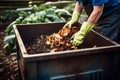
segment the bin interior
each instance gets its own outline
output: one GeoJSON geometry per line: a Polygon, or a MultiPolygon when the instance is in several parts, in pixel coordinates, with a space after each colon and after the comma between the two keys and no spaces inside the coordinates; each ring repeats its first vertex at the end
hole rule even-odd
{"type": "MultiPolygon", "coordinates": [[[[32,41],[38,37],[38,36],[43,35],[50,35],[54,33],[54,32],[58,32],[63,27],[65,23],[50,23],[46,24],[45,23],[41,24],[34,24],[30,25],[32,24],[28,25],[17,25],[17,28],[19,32],[21,37],[24,44],[25,45],[30,44],[28,43],[34,42],[32,41]]],[[[112,41],[108,39],[107,39],[101,35],[96,32],[92,30],[92,31],[89,32],[87,36],[86,36],[84,41],[83,43],[83,47],[86,48],[92,48],[95,44],[97,47],[108,46],[114,45],[116,44],[112,41]]],[[[82,25],[79,23],[75,25],[78,26],[76,27],[80,27],[82,25]]]]}

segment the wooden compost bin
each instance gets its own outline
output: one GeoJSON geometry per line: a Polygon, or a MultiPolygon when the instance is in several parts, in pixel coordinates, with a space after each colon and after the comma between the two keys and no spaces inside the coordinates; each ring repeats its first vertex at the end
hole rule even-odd
{"type": "MultiPolygon", "coordinates": [[[[20,72],[22,79],[23,80],[116,80],[118,73],[118,59],[116,59],[116,55],[118,58],[118,56],[120,49],[120,45],[116,43],[101,35],[93,30],[89,32],[89,33],[86,37],[83,45],[87,47],[83,49],[72,50],[48,53],[32,54],[28,54],[26,50],[25,45],[33,41],[37,36],[44,35],[49,35],[55,32],[57,32],[62,28],[65,23],[42,23],[40,24],[29,24],[25,25],[21,24],[17,25],[14,26],[14,30],[16,35],[18,60],[20,72]],[[95,48],[91,48],[95,45],[97,45],[97,47],[95,48]]],[[[76,25],[80,27],[81,26],[79,23],[76,25]]]]}

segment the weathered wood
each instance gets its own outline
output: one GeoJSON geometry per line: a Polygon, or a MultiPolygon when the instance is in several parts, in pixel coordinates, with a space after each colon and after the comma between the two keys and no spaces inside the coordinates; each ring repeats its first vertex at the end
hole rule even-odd
{"type": "Polygon", "coordinates": [[[57,0],[0,0],[0,9],[11,9],[22,8],[27,7],[31,4],[32,5],[39,5],[45,2],[51,1],[49,2],[55,2],[51,4],[54,5],[63,6],[62,7],[66,5],[66,3],[70,2],[69,1],[73,1],[71,0],[66,0],[68,1],[65,0],[58,0],[58,3],[57,0]],[[59,3],[60,1],[60,5],[58,5],[59,3]],[[62,4],[63,5],[61,5],[61,4],[62,4]]]}
{"type": "MultiPolygon", "coordinates": [[[[29,2],[31,1],[32,3],[33,4],[37,4],[35,5],[40,4],[46,1],[44,0],[33,0],[32,2],[32,0],[0,0],[0,9],[14,9],[19,8],[28,7],[29,6],[29,2]]],[[[55,0],[53,0],[53,1],[54,1],[55,0]]]]}

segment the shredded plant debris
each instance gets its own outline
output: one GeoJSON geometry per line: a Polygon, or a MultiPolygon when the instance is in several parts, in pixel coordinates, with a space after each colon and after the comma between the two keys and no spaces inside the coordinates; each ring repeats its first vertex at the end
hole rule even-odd
{"type": "Polygon", "coordinates": [[[33,41],[33,43],[29,44],[27,48],[26,49],[29,54],[35,53],[39,53],[54,52],[61,51],[70,50],[77,49],[77,47],[76,47],[71,44],[72,42],[72,38],[70,37],[74,36],[72,35],[78,31],[78,28],[75,26],[73,26],[72,29],[66,28],[61,29],[58,33],[54,33],[50,35],[42,35],[33,41]]]}

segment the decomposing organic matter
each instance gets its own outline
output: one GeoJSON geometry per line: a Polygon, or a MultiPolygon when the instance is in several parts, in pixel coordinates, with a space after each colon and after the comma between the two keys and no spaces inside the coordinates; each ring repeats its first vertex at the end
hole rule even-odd
{"type": "Polygon", "coordinates": [[[42,35],[33,41],[33,43],[29,44],[26,49],[27,49],[27,52],[30,53],[39,53],[54,52],[61,51],[70,50],[77,49],[77,47],[76,47],[71,44],[72,42],[72,38],[70,37],[74,36],[72,35],[78,31],[78,28],[75,26],[73,26],[72,29],[66,28],[62,28],[58,33],[54,33],[50,35],[42,35]]]}

